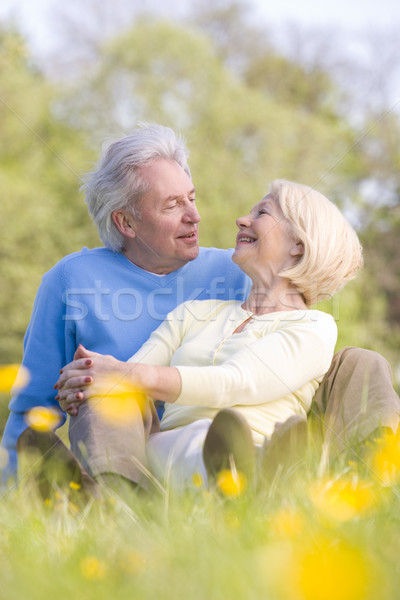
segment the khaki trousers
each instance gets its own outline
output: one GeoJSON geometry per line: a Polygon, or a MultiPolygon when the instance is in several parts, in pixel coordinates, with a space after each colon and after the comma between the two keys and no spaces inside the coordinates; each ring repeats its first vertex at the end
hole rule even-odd
{"type": "Polygon", "coordinates": [[[145,488],[149,488],[148,465],[146,450],[146,444],[150,434],[159,432],[159,420],[153,402],[149,402],[142,408],[137,407],[136,412],[124,423],[116,424],[106,420],[96,409],[96,397],[81,405],[78,416],[71,418],[69,424],[69,435],[72,452],[93,477],[106,473],[117,473],[139,484],[145,488]]]}
{"type": "Polygon", "coordinates": [[[352,445],[362,442],[376,430],[381,427],[387,427],[396,432],[399,426],[400,412],[400,400],[393,387],[391,367],[383,356],[373,351],[352,347],[346,347],[334,355],[330,368],[323,380],[314,397],[311,412],[311,419],[318,422],[321,428],[324,443],[334,452],[340,452],[352,445]]]}
{"type": "MultiPolygon", "coordinates": [[[[400,414],[400,400],[393,388],[391,370],[387,361],[378,353],[358,348],[346,347],[334,356],[330,367],[314,397],[311,418],[320,428],[325,442],[333,449],[343,451],[350,443],[361,442],[379,427],[390,427],[394,432],[398,429],[400,414]]],[[[159,431],[159,421],[152,402],[148,404],[140,417],[123,425],[113,426],[96,413],[93,400],[81,406],[78,416],[71,418],[69,432],[72,450],[93,476],[108,472],[117,473],[148,488],[148,462],[146,452],[147,440],[151,434],[159,431]]]]}

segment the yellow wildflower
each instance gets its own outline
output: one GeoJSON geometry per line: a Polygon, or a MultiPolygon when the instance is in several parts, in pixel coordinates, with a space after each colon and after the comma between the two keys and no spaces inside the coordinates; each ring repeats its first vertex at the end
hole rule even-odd
{"type": "Polygon", "coordinates": [[[247,479],[245,475],[239,471],[234,472],[229,469],[223,469],[218,473],[217,480],[217,486],[222,493],[224,495],[228,497],[238,497],[246,490],[247,486],[247,479]]]}
{"type": "Polygon", "coordinates": [[[304,519],[300,513],[296,510],[291,508],[282,508],[273,514],[270,520],[270,529],[273,534],[280,537],[294,537],[303,532],[304,528],[304,519]]]}
{"type": "Polygon", "coordinates": [[[7,393],[11,391],[12,393],[16,393],[27,385],[29,381],[29,373],[28,369],[17,364],[11,364],[7,365],[0,365],[0,393],[7,393]]]}
{"type": "Polygon", "coordinates": [[[384,485],[390,485],[396,483],[400,478],[400,432],[396,434],[390,431],[386,433],[372,445],[367,461],[373,475],[378,481],[384,485]]]}
{"type": "Polygon", "coordinates": [[[204,483],[203,478],[201,474],[197,472],[192,475],[192,482],[195,487],[200,488],[204,486],[204,483]]]}
{"type": "Polygon", "coordinates": [[[337,540],[330,540],[322,538],[316,540],[306,548],[299,547],[296,558],[297,566],[294,573],[294,579],[297,588],[304,600],[363,600],[371,590],[372,580],[372,564],[362,553],[360,549],[354,547],[343,541],[337,540]]]}
{"type": "Polygon", "coordinates": [[[38,431],[53,431],[57,428],[60,423],[61,419],[60,413],[55,409],[49,407],[41,406],[36,406],[31,409],[25,416],[25,420],[30,427],[38,431]]]}
{"type": "Polygon", "coordinates": [[[83,576],[87,579],[92,580],[96,580],[101,579],[105,576],[106,570],[106,566],[104,562],[100,560],[93,556],[87,556],[81,561],[80,565],[80,569],[83,576]]]}
{"type": "Polygon", "coordinates": [[[72,490],[76,491],[80,489],[81,487],[81,485],[79,483],[72,481],[69,482],[69,486],[72,490]]]}
{"type": "Polygon", "coordinates": [[[314,482],[310,487],[309,492],[310,498],[315,507],[325,516],[340,521],[348,521],[358,516],[363,515],[376,505],[377,500],[375,491],[370,481],[359,480],[356,476],[351,477],[345,477],[334,480],[327,478],[314,482]]]}
{"type": "Polygon", "coordinates": [[[116,376],[110,376],[104,385],[102,390],[101,395],[92,399],[91,404],[93,408],[104,420],[119,426],[123,426],[140,418],[147,399],[143,391],[134,386],[128,382],[120,379],[116,376]]]}

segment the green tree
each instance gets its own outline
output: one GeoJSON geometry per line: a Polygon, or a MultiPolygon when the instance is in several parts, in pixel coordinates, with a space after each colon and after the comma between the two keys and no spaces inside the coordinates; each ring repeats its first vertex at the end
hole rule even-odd
{"type": "Polygon", "coordinates": [[[0,297],[0,304],[2,317],[0,324],[0,363],[18,361],[22,353],[22,338],[28,322],[36,289],[43,273],[65,254],[78,249],[83,245],[95,244],[97,236],[90,222],[86,208],[78,191],[80,173],[85,169],[92,156],[83,136],[57,119],[52,112],[52,106],[56,97],[55,90],[31,63],[24,41],[17,33],[3,28],[0,32],[0,118],[2,125],[2,134],[0,140],[0,185],[2,192],[2,234],[0,238],[0,275],[2,283],[0,297]]]}
{"type": "Polygon", "coordinates": [[[208,37],[197,30],[180,27],[168,23],[142,19],[129,31],[104,46],[99,68],[94,75],[76,83],[63,109],[76,121],[78,115],[80,126],[88,131],[97,145],[104,136],[127,130],[139,120],[156,121],[180,130],[186,138],[191,152],[190,162],[197,189],[203,221],[201,232],[203,243],[227,246],[233,244],[236,216],[248,210],[267,190],[268,182],[277,177],[298,180],[317,187],[328,194],[340,197],[340,189],[349,183],[350,163],[355,160],[351,149],[353,132],[346,123],[308,112],[290,102],[286,103],[243,81],[228,69],[208,37]]]}

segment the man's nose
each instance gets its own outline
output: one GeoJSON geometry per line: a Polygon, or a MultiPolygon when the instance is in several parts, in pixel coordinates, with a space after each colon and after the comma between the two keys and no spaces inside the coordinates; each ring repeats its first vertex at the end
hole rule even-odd
{"type": "Polygon", "coordinates": [[[187,222],[197,223],[199,222],[201,218],[197,209],[196,205],[192,202],[187,206],[187,210],[185,212],[184,217],[184,221],[187,222]]]}

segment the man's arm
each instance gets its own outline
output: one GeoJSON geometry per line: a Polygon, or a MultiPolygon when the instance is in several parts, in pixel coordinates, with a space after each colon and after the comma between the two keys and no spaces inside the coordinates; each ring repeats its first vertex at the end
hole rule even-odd
{"type": "MultiPolygon", "coordinates": [[[[55,399],[54,383],[57,379],[60,369],[66,361],[65,352],[65,321],[63,317],[65,309],[62,297],[62,265],[57,265],[44,276],[36,297],[30,322],[24,340],[24,354],[22,363],[29,373],[30,380],[27,386],[17,395],[13,397],[10,403],[10,413],[3,436],[1,445],[9,452],[9,462],[3,474],[3,479],[16,474],[17,466],[16,444],[20,435],[28,425],[25,420],[26,413],[36,405],[60,408],[55,399]]],[[[60,427],[65,421],[65,417],[60,411],[60,427]]]]}

